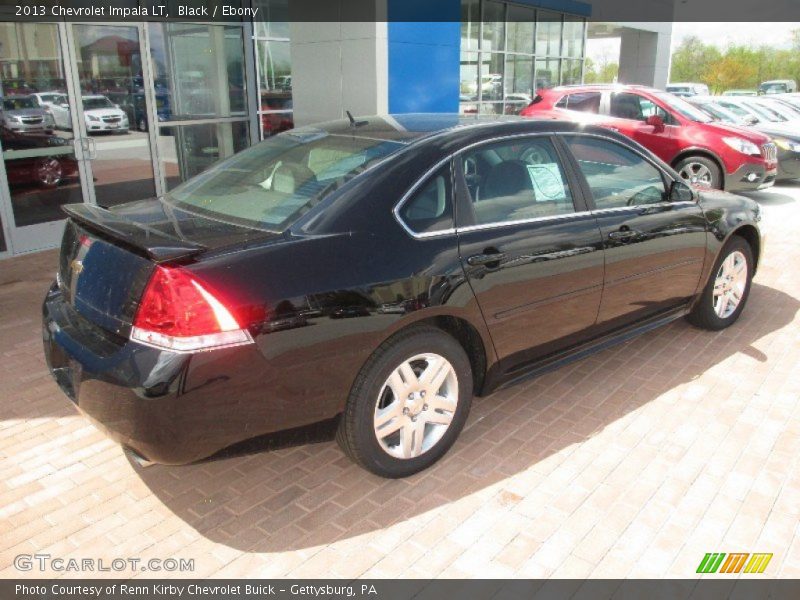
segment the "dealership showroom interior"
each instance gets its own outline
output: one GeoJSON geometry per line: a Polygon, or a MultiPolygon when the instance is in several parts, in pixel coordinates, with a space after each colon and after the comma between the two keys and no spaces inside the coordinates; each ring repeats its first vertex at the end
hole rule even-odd
{"type": "Polygon", "coordinates": [[[794,1],[644,0],[636,4],[619,0],[18,0],[0,5],[0,598],[85,598],[444,597],[798,598],[800,594],[800,8],[794,1]]]}

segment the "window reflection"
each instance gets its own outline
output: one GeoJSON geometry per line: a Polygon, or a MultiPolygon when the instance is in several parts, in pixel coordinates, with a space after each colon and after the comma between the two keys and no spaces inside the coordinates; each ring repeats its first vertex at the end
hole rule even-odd
{"type": "Polygon", "coordinates": [[[258,110],[260,131],[262,139],[293,128],[292,78],[288,18],[288,0],[259,0],[253,3],[259,7],[266,20],[255,23],[256,60],[258,72],[259,104],[258,110]]]}
{"type": "Polygon", "coordinates": [[[246,92],[244,84],[244,58],[242,32],[240,26],[174,23],[150,23],[149,28],[156,94],[163,98],[161,111],[165,120],[175,120],[234,116],[246,114],[246,92]]]}
{"type": "Polygon", "coordinates": [[[495,113],[516,114],[534,98],[537,90],[563,84],[581,83],[582,79],[586,20],[570,15],[492,0],[461,0],[461,38],[460,113],[495,113]]]}

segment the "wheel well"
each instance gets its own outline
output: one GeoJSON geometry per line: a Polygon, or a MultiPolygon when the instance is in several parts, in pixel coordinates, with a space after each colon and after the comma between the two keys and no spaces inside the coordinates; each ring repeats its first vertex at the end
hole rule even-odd
{"type": "Polygon", "coordinates": [[[473,375],[473,393],[477,396],[481,395],[487,368],[487,359],[485,346],[479,333],[467,320],[450,316],[438,316],[415,322],[412,326],[423,324],[431,325],[447,333],[457,340],[464,350],[470,362],[473,375]]]}
{"type": "Polygon", "coordinates": [[[733,235],[743,238],[749,245],[752,251],[755,263],[755,270],[758,267],[760,255],[760,239],[757,230],[751,225],[744,225],[734,231],[733,235]]]}
{"type": "Polygon", "coordinates": [[[712,154],[708,152],[700,150],[687,150],[674,158],[671,164],[673,168],[677,167],[678,163],[687,158],[694,156],[699,156],[710,160],[720,169],[720,175],[723,179],[723,183],[724,185],[725,173],[725,169],[718,158],[712,154]]]}

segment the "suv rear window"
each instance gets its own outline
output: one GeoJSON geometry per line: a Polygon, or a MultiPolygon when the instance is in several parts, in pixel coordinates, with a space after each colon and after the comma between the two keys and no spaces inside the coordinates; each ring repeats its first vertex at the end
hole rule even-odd
{"type": "Polygon", "coordinates": [[[331,134],[322,130],[309,128],[295,130],[274,136],[217,164],[169,192],[165,197],[166,202],[184,210],[231,223],[273,231],[283,231],[312,207],[336,189],[381,159],[402,148],[403,144],[397,142],[346,135],[331,134]]]}

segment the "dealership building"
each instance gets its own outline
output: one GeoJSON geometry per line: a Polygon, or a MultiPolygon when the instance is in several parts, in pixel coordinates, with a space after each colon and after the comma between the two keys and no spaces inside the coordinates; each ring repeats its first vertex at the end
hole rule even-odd
{"type": "Polygon", "coordinates": [[[0,258],[57,247],[63,227],[62,204],[84,202],[106,206],[162,195],[219,160],[265,138],[296,126],[352,115],[424,112],[514,114],[528,104],[539,88],[583,82],[587,41],[599,37],[620,37],[619,82],[664,86],[668,79],[671,32],[671,11],[662,22],[636,23],[609,22],[592,3],[575,0],[438,0],[330,0],[242,0],[242,4],[259,9],[255,20],[232,22],[66,22],[57,19],[23,23],[2,19],[13,7],[0,8],[0,95],[3,99],[0,127],[3,159],[0,171],[0,258]]]}

